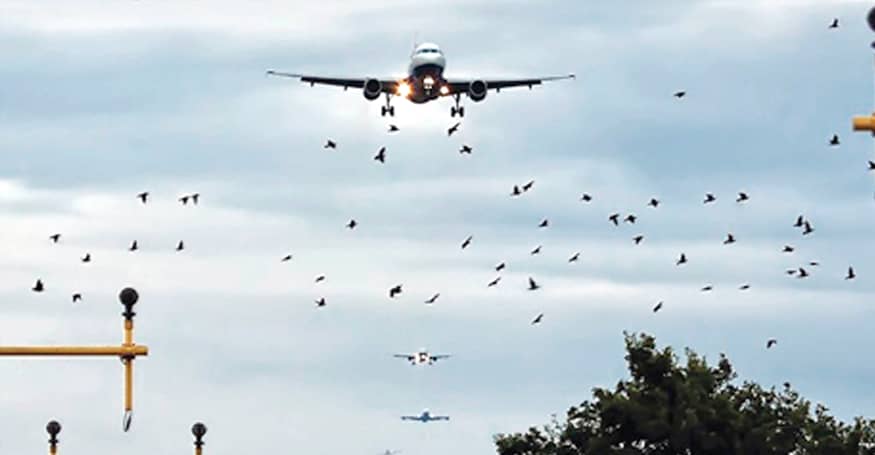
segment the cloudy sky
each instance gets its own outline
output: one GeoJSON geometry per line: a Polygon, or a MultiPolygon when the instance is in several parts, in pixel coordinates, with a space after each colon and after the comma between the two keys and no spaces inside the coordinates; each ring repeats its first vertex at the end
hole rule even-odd
{"type": "Polygon", "coordinates": [[[206,453],[220,455],[274,451],[278,447],[303,453],[375,455],[387,448],[411,454],[489,454],[494,433],[523,430],[587,398],[593,386],[609,386],[625,375],[622,331],[644,331],[677,348],[691,347],[711,358],[726,352],[744,377],[770,385],[787,381],[843,418],[875,414],[870,357],[875,317],[874,183],[865,162],[873,157],[871,136],[850,132],[850,116],[872,111],[873,68],[865,1],[692,0],[615,2],[442,0],[361,2],[107,0],[1,0],[0,13],[0,344],[116,344],[122,335],[118,290],[129,285],[140,290],[136,336],[152,353],[137,361],[134,426],[129,434],[120,432],[122,368],[112,359],[1,359],[0,453],[43,451],[49,418],[63,422],[62,454],[183,453],[191,449],[190,424],[199,419],[209,425],[206,453]],[[447,138],[450,102],[396,105],[398,135],[386,134],[387,120],[357,92],[264,77],[268,68],[341,76],[400,76],[416,33],[445,50],[449,76],[517,77],[577,73],[577,80],[490,94],[483,103],[469,103],[459,134],[447,138]],[[390,356],[424,347],[456,356],[430,368],[415,368],[390,356]],[[398,420],[426,407],[453,420],[425,425],[398,420]],[[613,227],[606,217],[613,212],[639,215],[638,224],[613,227]],[[807,280],[793,279],[784,270],[820,260],[807,280]],[[791,224],[800,213],[812,221],[815,233],[804,238],[791,224]],[[534,188],[520,198],[509,198],[511,188],[534,178],[534,188]],[[176,197],[200,191],[200,205],[182,207],[176,197]],[[509,264],[498,287],[486,289],[501,261],[509,264]],[[371,160],[381,145],[388,148],[385,166],[371,160]],[[385,291],[401,282],[405,293],[391,301],[385,291]],[[537,293],[525,290],[528,275],[544,285],[537,293]],[[144,207],[134,195],[149,190],[154,198],[144,207]],[[42,295],[29,291],[37,277],[47,285],[42,295]],[[705,192],[717,194],[717,204],[702,206],[705,192]],[[329,136],[340,144],[335,151],[321,149],[329,136]],[[738,190],[752,196],[747,204],[734,203],[738,190]],[[421,302],[437,291],[442,295],[430,308],[421,302]],[[471,156],[456,153],[463,142],[475,148],[471,156]],[[841,136],[840,148],[826,145],[833,132],[841,136]],[[732,246],[721,245],[728,231],[739,240],[732,246]],[[657,210],[645,206],[652,196],[664,202],[657,210]],[[785,243],[798,248],[792,256],[779,252],[785,243]],[[361,224],[352,232],[343,227],[351,217],[361,224]],[[132,254],[125,249],[135,238],[142,249],[132,254]],[[842,280],[850,264],[860,278],[842,280]],[[47,239],[55,231],[64,234],[58,246],[47,239]],[[584,191],[595,197],[588,206],[578,200],[584,191]],[[765,339],[775,337],[779,345],[766,352],[765,339]],[[841,18],[839,30],[826,29],[833,17],[841,18]],[[462,252],[458,245],[471,234],[472,246],[462,252]],[[317,310],[313,302],[322,296],[329,305],[317,310]],[[690,264],[674,267],[682,251],[690,264]],[[581,250],[580,263],[565,262],[581,250]],[[528,325],[542,311],[542,325],[528,325]]]}

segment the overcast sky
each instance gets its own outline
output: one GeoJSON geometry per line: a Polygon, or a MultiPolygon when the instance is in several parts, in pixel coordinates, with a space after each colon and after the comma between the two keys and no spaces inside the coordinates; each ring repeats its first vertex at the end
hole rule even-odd
{"type": "Polygon", "coordinates": [[[716,0],[602,2],[446,0],[362,2],[107,0],[0,0],[0,344],[117,344],[122,337],[118,290],[131,285],[140,291],[135,339],[151,348],[149,357],[136,360],[134,428],[121,433],[122,367],[115,359],[0,359],[0,454],[44,451],[46,421],[60,419],[63,455],[185,453],[191,449],[190,425],[199,419],[208,425],[207,455],[276,452],[376,455],[387,448],[423,455],[491,453],[493,435],[541,424],[625,376],[622,331],[651,332],[661,344],[692,348],[712,359],[725,352],[745,378],[771,385],[789,381],[805,396],[829,406],[839,417],[875,416],[870,357],[873,340],[875,255],[870,233],[875,222],[872,137],[850,132],[850,116],[873,110],[873,61],[864,1],[716,0]],[[415,36],[440,44],[448,60],[448,77],[525,77],[577,73],[578,79],[489,94],[481,104],[468,101],[460,132],[448,139],[450,100],[421,105],[396,101],[396,118],[380,118],[380,102],[368,103],[359,92],[265,77],[267,68],[340,76],[401,76],[415,36]],[[423,347],[455,357],[422,369],[391,357],[423,347]],[[453,419],[426,425],[398,419],[425,408],[453,419]],[[614,212],[639,215],[638,224],[613,227],[606,218],[614,212]],[[819,260],[805,281],[789,277],[784,270],[819,260]],[[791,224],[802,213],[816,230],[805,238],[791,224]],[[532,191],[511,199],[512,186],[534,179],[532,191]],[[181,206],[178,195],[200,192],[198,206],[181,206]],[[508,263],[498,287],[486,288],[502,261],[508,263]],[[388,147],[385,166],[371,159],[381,146],[388,147]],[[401,283],[405,293],[391,301],[386,290],[401,283]],[[529,275],[544,287],[536,292],[525,291],[529,275]],[[153,194],[145,207],[134,196],[142,190],[153,194]],[[38,277],[46,284],[42,294],[29,291],[38,277]],[[329,136],[339,144],[336,151],[321,148],[329,136]],[[717,195],[716,204],[702,205],[705,192],[717,195]],[[748,192],[751,201],[735,204],[738,191],[748,192]],[[437,291],[442,295],[432,307],[422,302],[437,291]],[[474,147],[470,156],[457,153],[463,142],[474,147]],[[681,251],[690,259],[686,266],[674,266],[681,251]],[[663,201],[657,209],[645,207],[651,196],[663,201]],[[584,191],[595,197],[590,205],[578,201],[584,191]],[[360,223],[353,232],[343,227],[352,217],[360,223]],[[858,279],[842,280],[850,264],[858,279]],[[387,135],[390,120],[402,131],[387,135]],[[730,231],[738,243],[721,244],[730,231]],[[835,132],[842,146],[827,146],[835,132]],[[135,238],[141,251],[126,251],[135,238]],[[58,246],[47,238],[62,232],[58,246]],[[835,16],[840,29],[826,29],[835,16]],[[580,250],[578,264],[566,260],[580,250]]]}

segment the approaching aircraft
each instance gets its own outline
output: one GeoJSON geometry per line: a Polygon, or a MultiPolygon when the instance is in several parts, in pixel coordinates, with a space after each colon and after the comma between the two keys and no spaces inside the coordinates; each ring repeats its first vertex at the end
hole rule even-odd
{"type": "Polygon", "coordinates": [[[432,416],[429,410],[425,409],[419,416],[402,416],[401,419],[405,421],[418,421],[423,423],[427,423],[433,421],[449,421],[451,417],[447,416],[432,416]]]}
{"type": "Polygon", "coordinates": [[[418,352],[410,354],[395,354],[394,357],[406,359],[413,365],[420,365],[425,364],[432,365],[437,361],[445,358],[449,358],[451,356],[446,354],[438,355],[432,355],[428,353],[428,351],[423,348],[418,351],[418,352]]]}
{"type": "Polygon", "coordinates": [[[398,78],[380,78],[366,77],[344,78],[324,77],[268,70],[267,75],[296,78],[312,86],[316,84],[339,86],[346,90],[351,87],[363,90],[364,97],[371,101],[376,100],[381,94],[385,95],[386,104],[381,109],[381,116],[394,116],[394,108],[391,104],[391,96],[397,96],[417,104],[422,104],[442,97],[451,96],[455,101],[455,106],[451,107],[451,117],[464,117],[465,110],[461,103],[461,95],[466,94],[473,102],[480,102],[486,97],[488,90],[493,89],[497,92],[505,88],[539,85],[547,81],[576,78],[574,74],[563,76],[521,79],[447,79],[443,74],[446,64],[445,56],[437,45],[432,43],[423,43],[415,47],[410,59],[407,76],[398,78]]]}

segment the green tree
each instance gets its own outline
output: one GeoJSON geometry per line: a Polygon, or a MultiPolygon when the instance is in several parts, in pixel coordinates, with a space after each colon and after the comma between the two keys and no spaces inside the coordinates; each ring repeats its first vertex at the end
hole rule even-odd
{"type": "Polygon", "coordinates": [[[875,454],[875,421],[857,418],[851,423],[843,423],[827,413],[828,409],[821,405],[813,406],[785,383],[781,390],[765,389],[752,381],[736,385],[736,374],[727,358],[721,355],[715,367],[691,350],[686,350],[686,361],[683,365],[670,347],[658,349],[652,336],[626,333],[625,340],[630,378],[619,381],[613,390],[599,388],[593,389],[593,399],[569,409],[564,423],[555,418],[550,424],[521,433],[495,435],[498,455],[595,455],[618,454],[682,455],[719,454],[771,455],[848,455],[875,454]]]}

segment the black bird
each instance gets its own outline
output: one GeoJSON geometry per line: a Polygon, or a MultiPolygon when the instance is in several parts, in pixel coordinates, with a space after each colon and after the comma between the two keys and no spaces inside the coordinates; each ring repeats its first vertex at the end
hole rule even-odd
{"type": "Polygon", "coordinates": [[[870,161],[872,160],[868,161],[868,170],[871,171],[875,171],[875,161],[870,161]]]}
{"type": "Polygon", "coordinates": [[[791,276],[796,274],[797,272],[797,270],[795,269],[788,269],[787,271],[786,269],[786,274],[791,276]]]}
{"type": "Polygon", "coordinates": [[[450,127],[447,131],[448,136],[452,136],[455,132],[457,132],[461,124],[462,123],[458,122],[457,123],[450,127]]]}
{"type": "Polygon", "coordinates": [[[853,268],[854,267],[849,267],[848,270],[845,280],[851,280],[855,278],[856,276],[855,272],[853,268]]]}
{"type": "Polygon", "coordinates": [[[320,275],[315,278],[315,283],[318,283],[325,280],[325,276],[324,275],[320,275]]]}
{"type": "Polygon", "coordinates": [[[79,293],[74,293],[72,296],[72,302],[75,303],[82,300],[82,295],[79,293]]]}
{"type": "Polygon", "coordinates": [[[643,235],[638,235],[634,237],[633,236],[633,240],[637,246],[639,244],[643,241],[644,237],[643,235]]]}
{"type": "Polygon", "coordinates": [[[673,96],[679,99],[683,98],[686,94],[686,92],[684,91],[678,91],[674,93],[673,96]]]}
{"type": "Polygon", "coordinates": [[[182,251],[184,248],[184,243],[181,239],[176,246],[176,251],[182,251]]]}
{"type": "Polygon", "coordinates": [[[528,279],[528,290],[532,291],[536,290],[540,288],[540,285],[536,283],[534,279],[530,277],[528,279]]]}
{"type": "Polygon", "coordinates": [[[820,265],[821,264],[817,261],[810,261],[809,264],[810,266],[815,267],[820,265]]]}
{"type": "Polygon", "coordinates": [[[663,305],[663,301],[659,301],[654,307],[652,311],[655,313],[662,309],[663,305]]]}
{"type": "Polygon", "coordinates": [[[814,233],[814,229],[811,225],[810,222],[806,220],[804,223],[803,235],[807,235],[812,233],[813,231],[814,233]]]}
{"type": "Polygon", "coordinates": [[[355,219],[351,219],[347,224],[346,227],[349,229],[354,229],[357,225],[358,224],[355,219]]]}
{"type": "Polygon", "coordinates": [[[713,290],[713,286],[711,285],[706,285],[705,287],[701,288],[701,292],[708,292],[713,290]]]}
{"type": "Polygon", "coordinates": [[[540,323],[541,322],[544,315],[543,313],[538,314],[535,318],[531,323],[531,325],[535,325],[540,323]]]}
{"type": "Polygon", "coordinates": [[[385,147],[381,147],[373,159],[382,163],[385,163],[385,157],[386,147],[384,146],[385,147]]]}
{"type": "Polygon", "coordinates": [[[750,289],[750,285],[748,284],[744,284],[739,287],[739,290],[748,290],[750,289]]]}
{"type": "Polygon", "coordinates": [[[494,267],[496,271],[496,272],[500,272],[502,270],[506,267],[506,264],[503,262],[494,267]]]}
{"type": "Polygon", "coordinates": [[[32,291],[37,292],[43,292],[44,290],[44,285],[41,279],[37,279],[36,284],[32,287],[32,291]]]}
{"type": "Polygon", "coordinates": [[[198,203],[200,194],[198,193],[194,193],[190,195],[190,196],[194,205],[197,205],[198,203]]]}
{"type": "Polygon", "coordinates": [[[281,260],[281,262],[287,262],[291,260],[293,256],[291,254],[284,256],[281,260]]]}
{"type": "Polygon", "coordinates": [[[387,127],[389,128],[388,130],[390,133],[399,131],[399,129],[396,125],[392,124],[391,124],[387,127]]]}
{"type": "Polygon", "coordinates": [[[591,202],[593,198],[592,197],[592,196],[587,193],[583,193],[580,199],[581,201],[586,202],[591,202]]]}
{"type": "Polygon", "coordinates": [[[634,214],[629,214],[624,220],[624,222],[629,222],[627,223],[633,224],[636,222],[637,218],[634,214]]]}
{"type": "Polygon", "coordinates": [[[472,240],[473,237],[472,236],[468,236],[462,243],[461,245],[461,249],[463,249],[467,248],[470,244],[472,240]]]}
{"type": "Polygon", "coordinates": [[[679,258],[676,263],[677,266],[687,263],[687,259],[684,253],[681,253],[680,257],[679,258]]]}
{"type": "Polygon", "coordinates": [[[60,233],[55,233],[57,234],[51,234],[53,235],[49,236],[50,240],[54,243],[58,243],[60,239],[61,235],[60,233]]]}
{"type": "Polygon", "coordinates": [[[460,149],[459,152],[461,154],[472,154],[472,149],[473,148],[466,144],[463,144],[460,149]]]}
{"type": "Polygon", "coordinates": [[[739,192],[736,201],[737,203],[741,203],[746,201],[749,200],[749,196],[744,192],[739,192]]]}
{"type": "Polygon", "coordinates": [[[402,285],[400,284],[393,287],[389,290],[389,297],[391,298],[395,298],[395,296],[401,293],[402,293],[402,285]]]}
{"type": "Polygon", "coordinates": [[[147,203],[147,199],[150,193],[148,192],[142,192],[137,195],[137,199],[138,197],[144,205],[145,204],[147,203]]]}
{"type": "Polygon", "coordinates": [[[544,219],[539,223],[538,227],[540,228],[544,228],[548,227],[549,223],[548,219],[544,219]]]}
{"type": "Polygon", "coordinates": [[[573,254],[568,260],[569,264],[570,263],[578,261],[580,254],[578,251],[577,253],[573,254]]]}
{"type": "Polygon", "coordinates": [[[828,28],[831,29],[837,29],[839,26],[839,20],[838,18],[834,18],[832,22],[829,26],[828,28]]]}
{"type": "Polygon", "coordinates": [[[530,252],[530,255],[534,255],[539,254],[541,250],[541,246],[540,245],[538,246],[530,252]]]}
{"type": "Polygon", "coordinates": [[[829,143],[829,145],[834,147],[840,145],[840,141],[838,135],[836,134],[834,134],[830,140],[829,143]]]}
{"type": "Polygon", "coordinates": [[[733,235],[734,234],[729,233],[728,235],[727,233],[727,237],[723,242],[723,244],[726,245],[734,243],[736,241],[733,235]]]}
{"type": "Polygon", "coordinates": [[[798,228],[803,226],[805,220],[803,215],[799,215],[796,220],[796,221],[793,226],[798,228]]]}
{"type": "Polygon", "coordinates": [[[137,240],[133,240],[129,248],[127,249],[132,252],[139,250],[138,249],[138,244],[137,240]]]}
{"type": "Polygon", "coordinates": [[[651,198],[648,204],[648,206],[655,208],[656,208],[659,206],[660,202],[659,200],[655,198],[651,198]]]}
{"type": "Polygon", "coordinates": [[[499,277],[496,277],[495,279],[488,283],[487,287],[493,287],[497,285],[500,281],[501,279],[500,275],[499,277]]]}
{"type": "Polygon", "coordinates": [[[711,193],[706,193],[705,198],[703,203],[705,204],[712,203],[716,201],[716,197],[711,193]]]}
{"type": "Polygon", "coordinates": [[[804,268],[800,267],[798,269],[797,277],[801,279],[809,276],[809,274],[804,268]]]}
{"type": "Polygon", "coordinates": [[[327,305],[326,301],[324,297],[321,298],[315,301],[317,307],[323,307],[327,305]]]}
{"type": "Polygon", "coordinates": [[[775,345],[777,344],[777,340],[773,338],[768,340],[767,339],[766,348],[769,349],[775,345]]]}
{"type": "Polygon", "coordinates": [[[328,139],[323,147],[325,149],[331,148],[332,149],[336,149],[337,145],[333,140],[329,139],[328,139]]]}
{"type": "Polygon", "coordinates": [[[518,185],[514,185],[512,191],[511,196],[518,196],[522,194],[522,193],[518,185]]]}
{"type": "Polygon", "coordinates": [[[782,250],[782,252],[786,253],[790,253],[794,252],[795,248],[789,245],[785,245],[782,250]]]}
{"type": "Polygon", "coordinates": [[[426,304],[433,304],[437,300],[440,295],[440,293],[435,293],[432,297],[425,301],[426,304]]]}
{"type": "Polygon", "coordinates": [[[190,196],[188,195],[184,195],[178,198],[178,199],[183,205],[187,205],[190,198],[190,196]]]}
{"type": "Polygon", "coordinates": [[[535,182],[533,181],[535,180],[531,180],[526,183],[522,185],[522,190],[525,191],[529,191],[533,186],[535,182]]]}
{"type": "Polygon", "coordinates": [[[90,253],[86,253],[84,257],[81,258],[81,262],[85,263],[89,263],[91,261],[91,257],[90,253]]]}
{"type": "Polygon", "coordinates": [[[619,220],[620,214],[618,213],[613,213],[607,218],[616,226],[620,225],[619,224],[619,220]]]}

